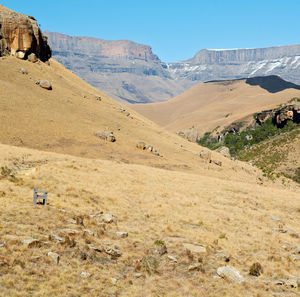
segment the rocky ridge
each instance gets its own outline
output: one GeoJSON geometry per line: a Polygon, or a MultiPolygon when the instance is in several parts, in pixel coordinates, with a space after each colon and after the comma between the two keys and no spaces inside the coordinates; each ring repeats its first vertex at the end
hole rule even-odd
{"type": "Polygon", "coordinates": [[[12,11],[0,5],[0,56],[7,55],[12,55],[17,57],[21,59],[27,59],[30,54],[35,54],[39,59],[43,61],[47,61],[51,56],[51,50],[47,42],[47,38],[43,35],[37,24],[36,19],[31,16],[29,16],[12,11]]]}

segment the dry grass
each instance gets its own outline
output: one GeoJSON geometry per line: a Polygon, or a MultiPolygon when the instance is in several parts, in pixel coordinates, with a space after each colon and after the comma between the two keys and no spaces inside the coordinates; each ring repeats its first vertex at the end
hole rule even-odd
{"type": "Polygon", "coordinates": [[[275,227],[289,228],[299,232],[300,219],[298,210],[300,206],[299,189],[290,190],[277,186],[260,186],[252,179],[242,181],[232,177],[230,181],[215,177],[160,169],[130,164],[119,164],[112,161],[84,159],[8,146],[0,144],[0,163],[15,168],[19,182],[15,183],[6,179],[0,180],[0,191],[5,193],[0,199],[0,244],[6,242],[5,246],[0,248],[0,280],[1,296],[222,296],[267,296],[279,294],[283,296],[296,296],[298,289],[275,285],[274,280],[299,275],[299,262],[291,260],[294,244],[299,244],[299,239],[288,234],[274,231],[275,227]],[[214,278],[217,267],[227,264],[237,267],[246,278],[245,284],[240,285],[214,278]],[[34,185],[49,191],[49,206],[32,205],[32,189],[34,185]],[[208,251],[199,257],[186,253],[183,243],[193,243],[205,245],[208,251]],[[100,248],[117,247],[124,255],[114,260],[104,252],[95,252],[90,245],[100,248]],[[117,218],[117,223],[101,224],[96,217],[90,216],[101,212],[114,214],[117,218]],[[248,275],[250,266],[257,261],[263,266],[263,274],[257,278],[248,275]],[[40,240],[36,246],[28,247],[19,241],[30,237],[40,240]],[[46,255],[50,251],[58,253],[62,257],[58,266],[46,255]],[[157,251],[162,247],[156,243],[164,241],[168,254],[160,255],[157,251]],[[201,270],[188,271],[189,265],[201,261],[201,270]],[[118,238],[115,231],[125,231],[129,233],[128,238],[118,238]],[[53,238],[53,234],[66,238],[66,243],[59,243],[53,238]],[[77,234],[69,235],[65,228],[78,230],[77,234]],[[168,255],[177,256],[178,264],[168,259],[168,255]],[[91,275],[87,278],[80,277],[83,270],[91,275]],[[94,232],[94,237],[83,230],[88,229],[94,232]],[[274,216],[279,217],[281,221],[271,220],[274,216]],[[228,264],[224,255],[231,260],[228,264]],[[118,280],[114,285],[112,278],[118,280]]]}

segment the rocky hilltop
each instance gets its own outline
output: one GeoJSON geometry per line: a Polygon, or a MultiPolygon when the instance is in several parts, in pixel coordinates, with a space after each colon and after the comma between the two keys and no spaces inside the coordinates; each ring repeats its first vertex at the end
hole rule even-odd
{"type": "Polygon", "coordinates": [[[63,64],[94,86],[104,91],[116,100],[134,103],[147,103],[167,100],[182,93],[198,83],[213,80],[233,79],[258,76],[279,75],[286,80],[300,84],[300,45],[285,46],[253,49],[211,50],[204,49],[200,51],[192,58],[185,61],[165,64],[152,52],[151,47],[126,40],[114,41],[85,37],[74,37],[57,33],[46,31],[55,59],[63,64]]]}
{"type": "Polygon", "coordinates": [[[35,54],[37,58],[43,61],[47,61],[51,56],[51,50],[47,42],[47,38],[42,34],[37,24],[37,21],[33,17],[22,14],[17,13],[8,9],[1,5],[0,6],[0,56],[7,55],[11,54],[12,55],[22,59],[26,59],[30,54],[35,54]]]}
{"type": "Polygon", "coordinates": [[[153,53],[151,47],[126,40],[112,41],[87,37],[75,37],[62,34],[45,31],[51,45],[55,59],[73,71],[94,86],[104,91],[116,100],[123,100],[134,103],[139,102],[148,102],[168,99],[185,90],[181,85],[176,84],[169,72],[166,64],[161,62],[159,58],[153,53]]]}

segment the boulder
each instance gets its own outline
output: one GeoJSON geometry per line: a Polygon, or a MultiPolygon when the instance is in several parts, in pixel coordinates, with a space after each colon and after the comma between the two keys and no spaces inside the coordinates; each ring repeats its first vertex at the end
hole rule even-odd
{"type": "Polygon", "coordinates": [[[207,150],[204,150],[200,152],[199,153],[200,158],[204,159],[206,161],[210,162],[211,160],[211,152],[207,150]]]}
{"type": "Polygon", "coordinates": [[[184,243],[183,245],[184,247],[189,253],[194,254],[202,254],[206,253],[206,247],[202,245],[188,243],[184,243]]]}
{"type": "Polygon", "coordinates": [[[111,223],[115,222],[116,219],[114,215],[110,214],[101,214],[97,215],[97,216],[101,222],[106,223],[111,223]]]}
{"type": "Polygon", "coordinates": [[[112,132],[98,131],[100,132],[96,132],[95,135],[99,137],[101,139],[111,142],[115,142],[116,140],[115,135],[114,137],[113,132],[112,132]]]}
{"type": "Polygon", "coordinates": [[[105,253],[109,255],[113,258],[117,258],[121,256],[122,256],[122,254],[118,249],[114,248],[107,247],[109,248],[105,248],[104,251],[105,253]]]}
{"type": "Polygon", "coordinates": [[[128,232],[116,232],[116,235],[121,238],[125,238],[128,237],[128,232]]]}
{"type": "Polygon", "coordinates": [[[8,9],[0,5],[0,56],[7,55],[11,54],[12,55],[22,59],[26,58],[29,54],[34,53],[41,60],[45,62],[51,57],[51,50],[48,44],[47,39],[42,33],[36,21],[33,17],[18,13],[8,9]]]}
{"type": "Polygon", "coordinates": [[[28,57],[28,61],[33,62],[31,63],[35,63],[39,60],[38,59],[34,53],[31,53],[28,57]]]}
{"type": "Polygon", "coordinates": [[[249,270],[249,273],[250,275],[258,277],[259,276],[263,273],[263,269],[260,263],[258,262],[256,262],[252,264],[249,270]]]}
{"type": "Polygon", "coordinates": [[[218,160],[211,160],[211,162],[218,166],[222,166],[222,162],[218,160]]]}
{"type": "Polygon", "coordinates": [[[147,145],[143,142],[138,142],[136,146],[138,149],[145,150],[146,146],[147,145]]]}
{"type": "Polygon", "coordinates": [[[39,240],[33,238],[29,238],[27,239],[21,240],[21,242],[29,247],[29,248],[39,245],[40,241],[39,243],[39,240]]]}
{"type": "Polygon", "coordinates": [[[35,83],[40,86],[40,87],[48,90],[52,90],[52,86],[50,82],[47,80],[40,80],[35,83]]]}
{"type": "Polygon", "coordinates": [[[182,131],[177,131],[176,133],[180,136],[186,139],[191,142],[197,142],[199,139],[199,135],[198,130],[197,130],[194,128],[189,128],[191,129],[187,129],[182,131]]]}
{"type": "Polygon", "coordinates": [[[225,278],[226,278],[237,283],[241,283],[244,282],[244,278],[236,268],[231,266],[222,266],[217,269],[217,273],[220,277],[225,278]]]}
{"type": "Polygon", "coordinates": [[[228,158],[231,158],[231,156],[229,148],[225,146],[223,146],[219,148],[217,150],[215,150],[224,156],[228,158]]]}
{"type": "Polygon", "coordinates": [[[28,74],[28,71],[24,68],[20,68],[18,72],[22,74],[28,74]]]}

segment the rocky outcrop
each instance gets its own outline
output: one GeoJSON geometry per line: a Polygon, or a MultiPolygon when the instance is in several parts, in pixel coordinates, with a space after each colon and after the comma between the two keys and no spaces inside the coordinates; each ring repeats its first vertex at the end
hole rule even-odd
{"type": "Polygon", "coordinates": [[[290,120],[296,123],[300,123],[300,102],[296,102],[298,103],[284,105],[284,106],[280,107],[270,110],[266,110],[261,112],[257,114],[255,119],[258,124],[263,124],[267,119],[272,118],[273,123],[277,125],[278,127],[282,127],[286,124],[288,120],[290,120]]]}
{"type": "Polygon", "coordinates": [[[189,128],[191,129],[187,129],[182,131],[177,131],[176,133],[180,136],[192,142],[197,142],[199,139],[199,134],[198,130],[194,128],[189,128]]]}
{"type": "Polygon", "coordinates": [[[33,17],[11,11],[0,5],[0,56],[9,55],[9,54],[21,59],[27,59],[28,56],[33,53],[42,61],[47,61],[51,56],[51,50],[47,42],[47,38],[42,34],[37,24],[37,21],[33,17]]]}

